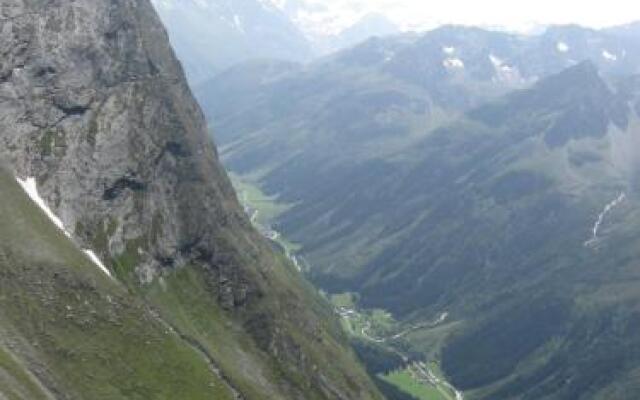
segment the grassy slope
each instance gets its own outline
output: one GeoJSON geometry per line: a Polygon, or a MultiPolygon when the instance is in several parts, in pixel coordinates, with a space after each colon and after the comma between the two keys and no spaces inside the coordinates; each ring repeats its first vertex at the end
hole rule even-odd
{"type": "MultiPolygon", "coordinates": [[[[0,218],[8,222],[0,230],[0,350],[7,345],[18,347],[17,360],[3,352],[0,367],[0,383],[10,381],[12,385],[2,385],[1,393],[9,398],[28,399],[47,398],[35,391],[38,385],[30,380],[29,370],[38,370],[37,376],[47,388],[80,399],[222,399],[233,398],[224,381],[212,373],[202,353],[214,360],[225,378],[248,399],[289,398],[294,392],[312,399],[330,397],[308,382],[310,371],[296,370],[295,366],[285,367],[266,354],[247,333],[246,321],[241,318],[232,319],[220,306],[206,286],[206,275],[199,268],[185,268],[167,276],[141,291],[145,297],[176,330],[174,331],[156,318],[147,305],[138,300],[126,288],[108,278],[83,255],[29,200],[10,175],[3,172],[0,176],[0,218]]],[[[361,372],[354,355],[344,351],[345,342],[340,339],[321,299],[308,302],[316,314],[324,317],[314,336],[304,337],[300,328],[288,329],[285,320],[282,330],[302,333],[294,338],[307,355],[327,365],[338,359],[342,368],[332,369],[323,378],[343,389],[368,380],[361,372]]],[[[273,256],[278,269],[270,278],[272,289],[289,293],[292,301],[309,296],[314,290],[301,282],[297,272],[283,260],[273,256]]],[[[295,309],[294,304],[276,304],[274,299],[285,297],[274,292],[273,296],[258,306],[266,309],[277,308],[284,314],[309,311],[295,309]]]]}
{"type": "Polygon", "coordinates": [[[232,380],[234,384],[247,398],[276,397],[284,397],[280,388],[273,384],[276,380],[265,356],[260,357],[260,351],[242,329],[221,310],[204,285],[205,275],[199,270],[188,267],[164,278],[162,282],[151,286],[146,294],[148,299],[158,305],[164,317],[180,330],[182,334],[201,344],[211,356],[219,362],[225,373],[232,380]]]}
{"type": "Polygon", "coordinates": [[[127,293],[124,288],[109,279],[48,221],[47,217],[30,201],[8,173],[0,171],[0,255],[0,383],[0,393],[11,399],[31,399],[46,398],[34,376],[53,393],[64,393],[68,399],[228,399],[232,396],[222,381],[212,372],[204,358],[154,318],[146,307],[127,293]],[[6,351],[10,345],[13,355],[6,351]]]}
{"type": "Polygon", "coordinates": [[[0,348],[0,395],[4,395],[9,399],[16,399],[27,398],[35,400],[48,399],[50,398],[45,389],[41,387],[34,376],[6,349],[0,348]]]}
{"type": "MultiPolygon", "coordinates": [[[[316,294],[316,290],[303,279],[291,263],[282,255],[272,251],[266,246],[260,254],[261,261],[270,266],[268,272],[263,271],[255,279],[261,283],[261,300],[249,306],[240,307],[232,312],[221,307],[217,286],[214,281],[218,279],[207,269],[195,264],[166,274],[149,286],[139,287],[133,272],[138,262],[137,245],[133,241],[131,247],[115,260],[112,266],[119,280],[153,306],[172,327],[186,340],[195,345],[213,359],[225,378],[248,399],[303,397],[307,399],[337,398],[337,393],[327,393],[318,380],[328,382],[343,393],[360,393],[358,398],[369,399],[380,398],[373,384],[363,370],[352,351],[344,351],[349,346],[326,301],[316,294]],[[272,349],[275,344],[274,331],[285,337],[290,349],[272,349]],[[298,367],[296,357],[314,361],[313,369],[298,367]],[[334,363],[340,367],[328,367],[334,363]]],[[[224,239],[233,247],[240,247],[243,239],[228,234],[224,239]]],[[[245,264],[252,265],[257,261],[243,255],[245,264]]],[[[265,197],[260,193],[252,192],[252,196],[265,197]]]]}
{"type": "MultiPolygon", "coordinates": [[[[301,283],[300,278],[292,266],[276,256],[275,276],[270,276],[270,295],[249,310],[234,316],[222,309],[206,285],[207,272],[196,267],[183,269],[166,276],[145,290],[144,296],[159,308],[164,318],[191,340],[195,341],[218,362],[225,375],[247,399],[289,398],[293,392],[310,400],[336,397],[325,393],[310,376],[318,376],[338,388],[355,390],[357,386],[369,381],[351,352],[345,351],[346,341],[339,333],[339,329],[320,296],[312,296],[312,301],[306,303],[311,309],[301,309],[301,298],[308,298],[313,289],[301,283]],[[271,325],[279,325],[278,331],[291,337],[293,346],[285,351],[297,352],[325,367],[338,362],[339,368],[318,369],[313,372],[299,368],[293,363],[275,362],[274,358],[265,352],[265,347],[272,347],[271,325]],[[319,317],[315,326],[293,326],[292,321],[300,313],[313,313],[319,317]],[[276,309],[278,316],[274,321],[267,316],[276,309]],[[281,301],[289,296],[290,301],[281,301]]],[[[373,388],[369,387],[370,392],[362,398],[377,398],[373,388]]]]}

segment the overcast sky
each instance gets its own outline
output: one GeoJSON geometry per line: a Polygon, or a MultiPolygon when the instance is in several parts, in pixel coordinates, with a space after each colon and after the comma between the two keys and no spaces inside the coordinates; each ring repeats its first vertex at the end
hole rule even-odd
{"type": "Polygon", "coordinates": [[[324,29],[340,30],[365,14],[372,12],[382,13],[406,29],[414,27],[429,28],[447,23],[501,27],[518,31],[526,31],[537,25],[574,23],[598,28],[640,20],[640,1],[634,0],[528,0],[522,1],[512,0],[372,0],[275,0],[276,2],[297,1],[305,4],[304,18],[324,29]]]}

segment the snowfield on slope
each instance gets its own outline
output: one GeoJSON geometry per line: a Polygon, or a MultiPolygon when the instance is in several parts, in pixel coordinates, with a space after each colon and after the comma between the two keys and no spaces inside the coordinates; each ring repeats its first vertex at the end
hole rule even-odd
{"type": "MultiPolygon", "coordinates": [[[[28,177],[25,179],[21,179],[16,176],[16,180],[29,197],[46,215],[55,226],[65,234],[68,238],[72,239],[72,235],[65,227],[62,221],[49,207],[44,200],[39,194],[37,187],[37,183],[35,177],[28,177]]],[[[93,251],[89,249],[83,249],[83,253],[104,273],[111,278],[113,278],[109,270],[101,261],[93,251]]]]}

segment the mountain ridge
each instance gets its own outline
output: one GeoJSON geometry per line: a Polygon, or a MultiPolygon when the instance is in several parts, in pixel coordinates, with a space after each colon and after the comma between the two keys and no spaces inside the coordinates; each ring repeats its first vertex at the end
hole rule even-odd
{"type": "Polygon", "coordinates": [[[184,64],[187,76],[194,87],[234,64],[254,58],[270,58],[295,61],[306,61],[312,57],[311,45],[299,30],[280,9],[266,1],[254,0],[206,0],[173,2],[166,0],[152,1],[168,29],[172,43],[184,64]]]}

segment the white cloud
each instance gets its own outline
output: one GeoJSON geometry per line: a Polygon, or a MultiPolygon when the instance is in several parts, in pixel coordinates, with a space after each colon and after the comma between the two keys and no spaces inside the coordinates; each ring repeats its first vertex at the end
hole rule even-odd
{"type": "Polygon", "coordinates": [[[449,0],[445,1],[437,0],[272,0],[284,8],[296,9],[300,18],[310,24],[317,24],[318,30],[331,31],[338,31],[348,26],[367,13],[376,12],[382,13],[406,29],[417,28],[430,28],[447,23],[496,27],[517,31],[526,31],[536,26],[550,24],[565,24],[574,23],[597,28],[631,22],[640,18],[640,4],[623,0],[616,0],[588,2],[572,0],[567,1],[547,0],[526,1],[500,0],[449,0]]]}

